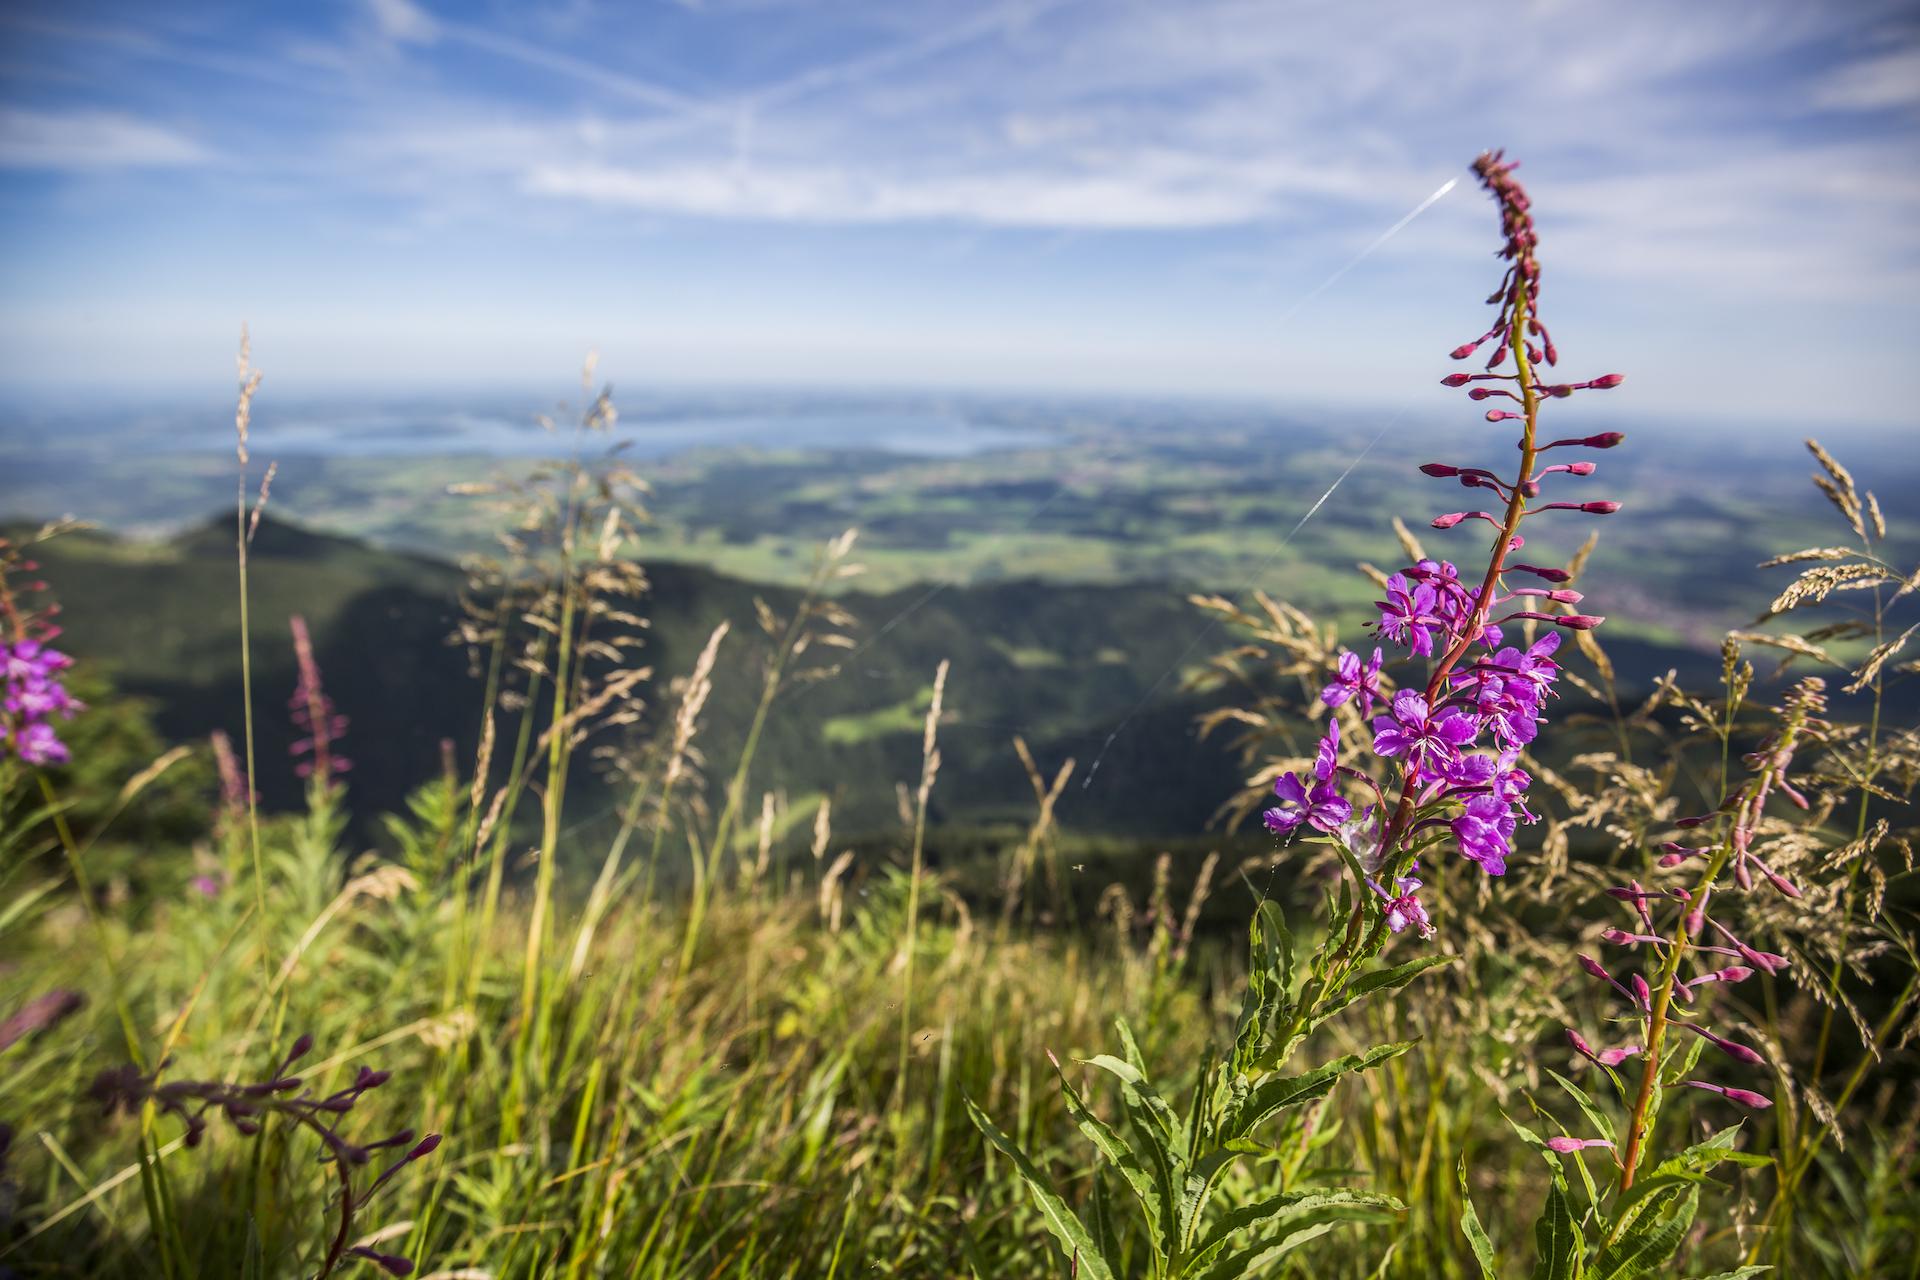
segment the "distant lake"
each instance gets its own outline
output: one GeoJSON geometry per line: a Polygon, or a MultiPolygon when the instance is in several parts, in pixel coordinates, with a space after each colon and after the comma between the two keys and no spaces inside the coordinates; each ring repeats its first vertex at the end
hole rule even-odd
{"type": "MultiPolygon", "coordinates": [[[[1060,437],[1041,426],[985,420],[958,407],[844,403],[830,404],[666,405],[622,413],[612,433],[587,437],[588,448],[626,441],[630,456],[654,458],[695,450],[868,450],[908,456],[963,457],[996,450],[1046,446],[1060,437]]],[[[346,457],[445,455],[550,456],[572,448],[573,418],[557,416],[555,431],[542,430],[532,411],[491,407],[478,410],[426,404],[362,404],[261,406],[253,422],[254,452],[272,456],[313,455],[346,457]]],[[[232,409],[187,412],[146,408],[68,416],[27,426],[15,418],[0,426],[0,441],[19,447],[35,440],[71,448],[167,454],[230,450],[233,438],[232,409]]]]}

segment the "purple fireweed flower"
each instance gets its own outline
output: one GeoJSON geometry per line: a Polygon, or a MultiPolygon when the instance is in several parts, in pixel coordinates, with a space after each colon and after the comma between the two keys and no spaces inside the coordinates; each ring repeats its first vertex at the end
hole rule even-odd
{"type": "Polygon", "coordinates": [[[42,637],[21,636],[9,643],[0,643],[0,749],[9,747],[26,764],[41,767],[64,764],[71,760],[71,752],[58,736],[51,723],[55,718],[69,719],[84,706],[66,690],[60,674],[72,665],[71,658],[47,646],[46,640],[57,633],[48,627],[42,637]]]}
{"type": "Polygon", "coordinates": [[[1329,718],[1327,732],[1318,743],[1313,771],[1315,778],[1322,782],[1331,781],[1337,767],[1339,747],[1339,730],[1337,718],[1329,718]]]}
{"type": "Polygon", "coordinates": [[[58,738],[51,726],[43,722],[31,722],[21,726],[14,734],[14,746],[21,759],[31,765],[43,767],[68,763],[71,758],[70,750],[58,738]]]}
{"type": "Polygon", "coordinates": [[[1457,764],[1461,748],[1473,742],[1481,727],[1476,719],[1456,708],[1446,708],[1435,715],[1424,696],[1413,690],[1402,690],[1395,694],[1389,714],[1373,719],[1374,751],[1385,758],[1404,758],[1410,776],[1421,782],[1442,778],[1446,769],[1457,764]]]}
{"type": "Polygon", "coordinates": [[[1450,825],[1464,856],[1478,864],[1489,875],[1504,875],[1507,857],[1511,854],[1511,840],[1516,823],[1512,809],[1506,801],[1489,794],[1474,797],[1467,802],[1465,812],[1450,825]]]}
{"type": "Polygon", "coordinates": [[[1433,652],[1432,630],[1443,625],[1436,613],[1437,597],[1433,588],[1424,584],[1411,584],[1405,574],[1394,574],[1387,581],[1387,599],[1376,603],[1382,612],[1376,626],[1380,634],[1397,643],[1408,646],[1416,656],[1431,656],[1433,652]]]}
{"type": "Polygon", "coordinates": [[[1264,812],[1263,820],[1268,829],[1277,834],[1291,832],[1303,823],[1323,832],[1332,833],[1352,815],[1352,805],[1339,794],[1332,781],[1318,780],[1311,787],[1296,774],[1288,773],[1277,780],[1273,789],[1281,804],[1264,812]]]}
{"type": "Polygon", "coordinates": [[[1423,905],[1417,900],[1416,893],[1423,883],[1418,878],[1396,877],[1393,882],[1393,892],[1389,893],[1376,881],[1369,879],[1367,884],[1383,901],[1386,920],[1392,933],[1400,933],[1410,926],[1414,927],[1422,939],[1430,938],[1434,931],[1423,905]]]}
{"type": "Polygon", "coordinates": [[[1379,682],[1383,659],[1382,650],[1376,647],[1370,659],[1363,663],[1358,654],[1351,651],[1342,651],[1333,681],[1320,694],[1321,701],[1329,707],[1338,706],[1356,697],[1360,698],[1360,707],[1363,715],[1371,715],[1377,702],[1384,699],[1379,682]]]}
{"type": "Polygon", "coordinates": [[[1767,1109],[1773,1105],[1771,1100],[1765,1096],[1748,1090],[1727,1087],[1704,1081],[1694,1080],[1681,1081],[1683,1085],[1719,1094],[1738,1104],[1754,1109],[1767,1109]]]}

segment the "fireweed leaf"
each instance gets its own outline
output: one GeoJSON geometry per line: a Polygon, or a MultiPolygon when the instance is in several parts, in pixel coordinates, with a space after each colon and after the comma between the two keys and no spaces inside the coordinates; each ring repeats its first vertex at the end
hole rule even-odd
{"type": "Polygon", "coordinates": [[[1581,1272],[1585,1251],[1584,1238],[1572,1214],[1564,1178],[1556,1171],[1540,1216],[1535,1223],[1537,1257],[1532,1280],[1575,1280],[1581,1272]]]}
{"type": "Polygon", "coordinates": [[[1466,1158],[1463,1152],[1457,1166],[1458,1187],[1462,1206],[1460,1225],[1479,1266],[1481,1280],[1501,1280],[1492,1244],[1479,1220],[1471,1200],[1466,1169],[1466,1158]]]}
{"type": "Polygon", "coordinates": [[[1699,1191],[1694,1185],[1682,1190],[1667,1188],[1650,1200],[1620,1238],[1603,1250],[1589,1274],[1593,1280],[1629,1280],[1654,1273],[1669,1261],[1682,1243],[1697,1211],[1699,1191]]]}
{"type": "Polygon", "coordinates": [[[1036,1168],[1015,1142],[995,1125],[969,1096],[963,1093],[963,1101],[970,1119],[992,1146],[1012,1161],[1041,1211],[1044,1221],[1080,1273],[1098,1280],[1115,1280],[1114,1263],[1102,1251],[1098,1240],[1053,1187],[1050,1180],[1036,1168]]]}
{"type": "Polygon", "coordinates": [[[1596,1133],[1610,1141],[1615,1141],[1617,1137],[1611,1118],[1598,1108],[1590,1096],[1570,1080],[1548,1068],[1547,1073],[1572,1097],[1596,1133]]]}
{"type": "Polygon", "coordinates": [[[1345,1223],[1361,1224],[1391,1222],[1406,1206],[1392,1196],[1348,1190],[1286,1194],[1237,1209],[1222,1216],[1188,1261],[1190,1270],[1214,1263],[1235,1234],[1255,1227],[1265,1228],[1258,1240],[1237,1253],[1226,1257],[1202,1274],[1209,1280],[1237,1280],[1289,1251],[1345,1223]]]}
{"type": "Polygon", "coordinates": [[[1155,1222],[1163,1222],[1166,1204],[1163,1185],[1147,1167],[1140,1154],[1088,1108],[1076,1089],[1056,1064],[1061,1089],[1068,1113],[1082,1132],[1124,1177],[1149,1220],[1155,1222]]]}
{"type": "Polygon", "coordinates": [[[1326,1096],[1341,1077],[1367,1069],[1408,1052],[1418,1041],[1404,1041],[1375,1047],[1358,1054],[1346,1055],[1307,1073],[1265,1081],[1256,1086],[1241,1105],[1222,1120],[1222,1134],[1228,1137],[1244,1137],[1280,1111],[1326,1096]]]}

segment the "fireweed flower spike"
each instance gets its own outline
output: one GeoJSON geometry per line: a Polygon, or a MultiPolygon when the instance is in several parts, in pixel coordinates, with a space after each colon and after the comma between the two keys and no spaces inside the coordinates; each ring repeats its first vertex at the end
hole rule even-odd
{"type": "Polygon", "coordinates": [[[335,754],[331,747],[344,733],[349,721],[345,716],[337,714],[324,689],[308,629],[302,617],[296,614],[290,620],[299,677],[297,686],[288,703],[294,726],[305,735],[291,746],[290,751],[299,761],[294,770],[299,777],[314,779],[324,789],[336,775],[351,769],[350,761],[335,754]]]}
{"type": "MultiPolygon", "coordinates": [[[[1714,988],[1746,981],[1759,971],[1774,975],[1788,965],[1787,957],[1751,947],[1709,914],[1716,896],[1731,891],[1772,891],[1794,898],[1800,890],[1771,869],[1754,846],[1762,838],[1762,819],[1768,799],[1777,793],[1796,805],[1807,802],[1789,776],[1800,747],[1825,740],[1830,727],[1820,716],[1825,709],[1824,684],[1811,676],[1792,688],[1779,709],[1779,726],[1745,761],[1752,774],[1714,813],[1676,820],[1672,825],[1706,842],[1690,845],[1672,839],[1658,844],[1658,866],[1665,871],[1687,871],[1704,862],[1690,888],[1649,889],[1636,882],[1606,892],[1633,909],[1641,927],[1633,933],[1610,929],[1605,937],[1632,945],[1646,942],[1650,979],[1632,974],[1639,1019],[1645,1029],[1645,1062],[1636,1093],[1628,1099],[1629,1115],[1622,1147],[1620,1190],[1630,1189],[1658,1115],[1660,1073],[1667,1065],[1667,1033],[1681,1027],[1744,1067],[1769,1067],[1766,1055],[1703,1024],[1714,988]],[[1708,956],[1732,958],[1736,963],[1711,967],[1708,956]],[[1656,925],[1652,917],[1657,903],[1667,918],[1656,925]],[[1733,886],[1718,884],[1723,872],[1731,871],[1733,886]]],[[[1703,1078],[1678,1082],[1750,1109],[1767,1109],[1772,1101],[1756,1092],[1703,1078]]],[[[1731,673],[1737,653],[1728,658],[1731,673]]]]}
{"type": "Polygon", "coordinates": [[[0,756],[10,752],[29,765],[43,767],[65,764],[72,758],[69,749],[59,738],[53,721],[69,719],[84,706],[67,692],[61,673],[71,666],[71,659],[47,645],[59,632],[54,628],[21,621],[21,631],[10,640],[0,642],[0,756]]]}
{"type": "MultiPolygon", "coordinates": [[[[1620,386],[1621,374],[1547,383],[1539,370],[1558,364],[1559,352],[1541,318],[1539,242],[1526,193],[1513,176],[1516,165],[1496,152],[1480,156],[1473,170],[1500,210],[1505,274],[1488,300],[1496,315],[1484,333],[1452,350],[1453,359],[1468,359],[1492,344],[1483,372],[1447,374],[1441,384],[1465,392],[1470,403],[1493,401],[1485,420],[1518,426],[1519,467],[1507,476],[1483,467],[1433,460],[1419,469],[1428,476],[1496,496],[1493,509],[1445,513],[1430,522],[1438,529],[1471,528],[1482,521],[1496,528],[1484,568],[1467,577],[1453,561],[1424,559],[1385,578],[1374,629],[1383,643],[1370,661],[1343,650],[1320,700],[1331,708],[1352,702],[1371,730],[1375,771],[1282,777],[1275,788],[1283,803],[1265,814],[1270,830],[1289,833],[1304,824],[1335,836],[1367,871],[1376,894],[1393,904],[1396,932],[1415,922],[1429,932],[1409,878],[1417,852],[1446,842],[1489,875],[1504,874],[1519,824],[1538,820],[1525,803],[1531,777],[1519,764],[1519,752],[1536,738],[1554,692],[1558,630],[1524,646],[1506,643],[1501,624],[1520,621],[1579,631],[1598,627],[1601,617],[1572,611],[1583,602],[1580,593],[1558,587],[1572,577],[1564,568],[1507,562],[1524,543],[1518,529],[1527,518],[1550,513],[1612,514],[1619,504],[1602,497],[1538,502],[1548,485],[1588,480],[1597,464],[1585,459],[1539,463],[1545,448],[1613,448],[1624,438],[1617,432],[1538,443],[1538,419],[1545,401],[1620,386]],[[1407,683],[1377,715],[1380,665],[1387,646],[1428,661],[1425,684],[1407,683]],[[1368,778],[1383,798],[1397,785],[1399,798],[1360,824],[1335,788],[1342,775],[1368,778]],[[1534,579],[1509,582],[1510,573],[1534,579]]],[[[1645,1001],[1624,985],[1616,984],[1630,1000],[1645,1001]]]]}

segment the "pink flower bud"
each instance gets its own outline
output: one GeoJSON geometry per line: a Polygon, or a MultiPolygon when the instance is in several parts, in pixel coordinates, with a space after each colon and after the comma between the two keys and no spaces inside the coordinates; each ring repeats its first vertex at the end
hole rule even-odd
{"type": "Polygon", "coordinates": [[[1550,582],[1565,582],[1571,580],[1571,575],[1563,569],[1548,567],[1543,567],[1521,564],[1512,564],[1507,566],[1509,570],[1528,573],[1550,582]]]}
{"type": "Polygon", "coordinates": [[[1582,477],[1592,475],[1596,469],[1596,464],[1590,461],[1581,461],[1566,465],[1565,470],[1570,475],[1582,477]]]}
{"type": "Polygon", "coordinates": [[[1581,504],[1579,509],[1587,514],[1606,515],[1616,513],[1622,505],[1616,501],[1595,501],[1581,504]]]}
{"type": "Polygon", "coordinates": [[[1468,513],[1456,512],[1435,517],[1431,522],[1432,527],[1443,530],[1452,528],[1467,518],[1468,513]]]}
{"type": "Polygon", "coordinates": [[[1619,386],[1624,380],[1624,375],[1615,373],[1606,375],[1588,382],[1584,385],[1593,389],[1609,389],[1619,386]]]}
{"type": "Polygon", "coordinates": [[[1474,342],[1460,345],[1449,354],[1452,359],[1459,360],[1470,357],[1478,348],[1480,343],[1474,342]]]}
{"type": "Polygon", "coordinates": [[[1689,1028],[1738,1061],[1752,1065],[1766,1065],[1766,1059],[1752,1048],[1715,1034],[1695,1024],[1686,1023],[1689,1028]]]}
{"type": "Polygon", "coordinates": [[[1546,1144],[1551,1150],[1561,1154],[1571,1154],[1590,1147],[1612,1148],[1613,1143],[1604,1139],[1588,1139],[1584,1140],[1565,1136],[1557,1136],[1546,1139],[1546,1144]]]}
{"type": "Polygon", "coordinates": [[[1488,410],[1485,416],[1487,422],[1499,422],[1509,420],[1524,420],[1524,415],[1502,410],[1488,410]]]}
{"type": "MultiPolygon", "coordinates": [[[[1454,388],[1460,387],[1470,381],[1471,375],[1456,372],[1441,379],[1442,385],[1454,388]]],[[[1454,358],[1464,358],[1462,351],[1470,353],[1471,348],[1463,348],[1453,353],[1454,358]]]]}
{"type": "Polygon", "coordinates": [[[1554,616],[1549,619],[1553,624],[1570,630],[1581,631],[1593,630],[1602,624],[1605,620],[1603,616],[1574,614],[1554,616]]]}
{"type": "Polygon", "coordinates": [[[1683,1085],[1719,1094],[1740,1105],[1755,1109],[1766,1109],[1772,1106],[1772,1101],[1763,1095],[1748,1090],[1726,1087],[1704,1081],[1690,1080],[1681,1082],[1683,1085]]]}
{"type": "Polygon", "coordinates": [[[1419,470],[1430,477],[1444,478],[1460,475],[1460,468],[1440,463],[1428,463],[1421,466],[1419,470]]]}

